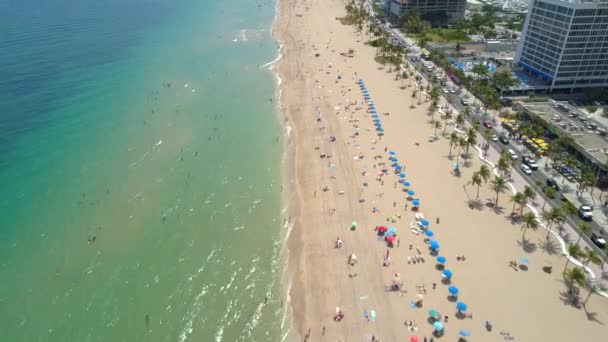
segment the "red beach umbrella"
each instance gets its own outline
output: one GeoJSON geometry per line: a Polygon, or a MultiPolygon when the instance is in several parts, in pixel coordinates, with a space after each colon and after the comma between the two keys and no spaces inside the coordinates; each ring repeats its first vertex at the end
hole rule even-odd
{"type": "Polygon", "coordinates": [[[386,237],[386,241],[390,243],[391,243],[395,242],[396,238],[394,235],[392,236],[386,237]]]}
{"type": "Polygon", "coordinates": [[[416,336],[412,336],[410,340],[412,342],[419,342],[419,338],[416,336]]]}
{"type": "Polygon", "coordinates": [[[387,230],[387,227],[383,226],[379,226],[378,229],[378,231],[383,232],[387,230]]]}

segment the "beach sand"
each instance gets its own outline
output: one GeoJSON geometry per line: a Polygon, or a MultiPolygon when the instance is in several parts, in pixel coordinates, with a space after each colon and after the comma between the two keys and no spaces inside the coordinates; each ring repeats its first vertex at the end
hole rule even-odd
{"type": "MultiPolygon", "coordinates": [[[[294,165],[291,177],[293,194],[290,214],[295,225],[288,241],[289,267],[294,277],[291,293],[294,322],[290,340],[300,341],[309,335],[309,341],[371,341],[372,336],[381,341],[409,341],[411,336],[430,337],[433,330],[427,311],[435,309],[448,318],[442,339],[455,342],[461,329],[471,330],[471,341],[503,341],[505,331],[519,341],[572,341],[584,336],[587,341],[605,340],[608,320],[608,300],[592,295],[582,310],[568,304],[567,288],[561,278],[565,262],[555,241],[545,242],[545,230],[526,232],[527,246],[522,246],[521,224],[511,222],[508,217],[511,212],[510,193],[501,194],[499,200],[503,210],[496,212],[492,208],[470,209],[467,202],[476,196],[476,188],[468,184],[472,174],[482,164],[471,147],[471,159],[458,178],[451,172],[455,161],[448,158],[449,144],[446,138],[430,139],[434,132],[427,114],[428,102],[410,109],[412,87],[402,87],[410,81],[395,80],[395,73],[375,62],[375,48],[364,44],[368,37],[335,19],[345,15],[342,2],[335,0],[281,0],[279,19],[274,32],[284,45],[283,59],[276,69],[283,81],[282,103],[286,124],[292,128],[289,147],[294,165]],[[453,271],[452,284],[460,289],[459,299],[469,305],[465,317],[457,317],[456,302],[448,300],[448,285],[444,283],[422,235],[413,234],[410,229],[415,213],[392,170],[378,182],[379,161],[389,163],[385,149],[395,150],[421,203],[420,211],[431,222],[430,227],[441,244],[440,253],[448,259],[445,267],[453,271]],[[375,103],[382,120],[386,135],[379,141],[356,81],[359,77],[364,80],[375,103]],[[398,228],[399,247],[389,248],[377,238],[374,229],[379,224],[398,228]],[[399,273],[408,292],[386,292],[384,286],[391,283],[395,273],[399,273]],[[508,260],[518,260],[523,257],[529,258],[529,269],[516,271],[508,265],[508,260]],[[417,299],[419,284],[427,290],[421,308],[412,308],[410,304],[417,299]],[[416,254],[417,247],[425,258],[425,263],[408,264],[407,258],[416,254]],[[355,266],[346,265],[349,253],[357,254],[358,262],[355,266]],[[333,322],[337,306],[346,315],[341,322],[333,322]],[[383,267],[383,258],[389,249],[392,261],[391,266],[383,267]],[[483,324],[487,319],[493,322],[493,331],[487,332],[483,324]],[[344,242],[344,248],[333,248],[338,235],[344,242]],[[365,319],[364,312],[376,312],[376,320],[365,319]],[[407,328],[405,321],[415,321],[417,332],[407,328]],[[554,266],[551,275],[541,269],[546,265],[554,266]],[[395,223],[387,223],[387,217],[399,214],[395,223]],[[359,222],[356,231],[349,230],[352,221],[359,222]],[[342,56],[350,49],[356,50],[353,57],[342,56]],[[456,255],[466,255],[466,261],[456,261],[456,255]],[[321,153],[329,154],[331,158],[320,158],[321,153]],[[371,213],[375,206],[381,212],[371,213]],[[358,105],[347,105],[358,100],[358,105]]],[[[483,199],[495,196],[483,185],[479,196],[483,199]]],[[[582,301],[589,291],[581,288],[582,301]]]]}

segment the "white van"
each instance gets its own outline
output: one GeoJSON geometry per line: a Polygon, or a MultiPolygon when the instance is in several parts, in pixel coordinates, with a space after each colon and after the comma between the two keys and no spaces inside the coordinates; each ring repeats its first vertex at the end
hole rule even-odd
{"type": "Polygon", "coordinates": [[[512,159],[513,160],[517,160],[518,158],[518,156],[513,149],[508,149],[507,151],[510,155],[512,159]]]}

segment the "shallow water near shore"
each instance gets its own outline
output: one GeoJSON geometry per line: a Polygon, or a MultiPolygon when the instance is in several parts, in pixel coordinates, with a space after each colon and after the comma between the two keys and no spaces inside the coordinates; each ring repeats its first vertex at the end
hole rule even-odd
{"type": "Polygon", "coordinates": [[[276,58],[278,47],[270,33],[275,14],[275,1],[219,3],[205,0],[47,1],[32,0],[0,5],[0,31],[8,32],[7,39],[0,39],[0,113],[0,214],[0,317],[5,341],[191,341],[275,341],[280,338],[284,304],[280,294],[282,236],[280,163],[284,144],[277,114],[276,81],[270,69],[260,67],[276,58]]]}

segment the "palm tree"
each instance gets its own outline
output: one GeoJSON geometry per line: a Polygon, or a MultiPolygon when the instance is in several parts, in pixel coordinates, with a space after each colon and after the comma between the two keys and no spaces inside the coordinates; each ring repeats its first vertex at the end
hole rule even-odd
{"type": "Polygon", "coordinates": [[[434,132],[434,136],[437,137],[437,129],[441,128],[442,126],[441,122],[439,121],[434,121],[433,124],[435,130],[434,132]]]}
{"type": "Polygon", "coordinates": [[[476,138],[476,132],[475,128],[470,128],[468,131],[466,140],[467,142],[467,144],[465,154],[465,159],[468,158],[469,153],[469,149],[471,145],[475,145],[477,141],[476,138]]]}
{"type": "Polygon", "coordinates": [[[482,76],[485,78],[488,74],[488,70],[487,67],[481,64],[476,64],[478,65],[474,65],[471,71],[475,74],[477,75],[478,81],[481,75],[482,76]]]}
{"type": "Polygon", "coordinates": [[[557,208],[551,208],[551,210],[544,212],[543,213],[543,217],[547,222],[548,224],[547,229],[548,231],[546,239],[548,239],[550,235],[551,231],[552,225],[560,220],[560,217],[564,214],[563,210],[559,207],[555,207],[557,208]]]}
{"type": "Polygon", "coordinates": [[[576,285],[580,286],[584,286],[586,282],[586,275],[584,271],[579,267],[575,267],[574,269],[568,270],[564,272],[564,278],[569,288],[572,289],[576,287],[576,285]]]}
{"type": "Polygon", "coordinates": [[[482,164],[478,172],[481,178],[483,179],[484,183],[486,183],[489,181],[491,176],[491,172],[489,168],[484,164],[482,164]]]}
{"type": "Polygon", "coordinates": [[[479,198],[479,193],[480,187],[482,184],[483,180],[479,172],[474,172],[472,176],[471,183],[472,185],[476,185],[477,186],[477,190],[476,199],[477,201],[479,198]]]}
{"type": "Polygon", "coordinates": [[[505,179],[499,176],[495,176],[495,177],[490,183],[490,187],[496,194],[495,203],[495,207],[498,207],[498,200],[499,194],[504,192],[508,189],[507,182],[505,179]]]}
{"type": "Polygon", "coordinates": [[[537,194],[536,192],[531,186],[527,185],[524,187],[523,194],[525,195],[526,201],[530,200],[534,201],[536,198],[537,194]]]}
{"type": "Polygon", "coordinates": [[[449,145],[450,147],[449,158],[453,157],[452,156],[451,154],[452,152],[452,148],[455,146],[457,146],[459,139],[458,135],[456,132],[452,132],[450,136],[450,141],[449,145]]]}
{"type": "Polygon", "coordinates": [[[540,224],[535,214],[531,212],[528,212],[523,215],[522,220],[523,218],[523,226],[522,224],[523,231],[522,240],[525,240],[525,235],[527,230],[531,230],[535,231],[539,229],[540,225],[540,224]]]}
{"type": "Polygon", "coordinates": [[[411,96],[412,100],[410,108],[415,108],[414,101],[415,100],[417,95],[416,90],[413,90],[411,96]]]}
{"type": "MultiPolygon", "coordinates": [[[[586,222],[582,222],[579,226],[579,236],[576,243],[577,245],[579,244],[583,234],[588,234],[591,229],[591,226],[586,222]]],[[[566,213],[564,211],[564,218],[566,213]]]]}
{"type": "Polygon", "coordinates": [[[589,249],[584,253],[583,258],[583,262],[585,266],[589,264],[589,262],[590,262],[596,265],[600,265],[602,261],[600,254],[593,249],[589,249]]]}
{"type": "Polygon", "coordinates": [[[590,291],[589,291],[587,296],[583,303],[583,305],[586,305],[587,302],[591,296],[591,295],[595,293],[599,293],[601,291],[606,291],[607,289],[603,286],[599,284],[593,284],[591,287],[590,291]]]}
{"type": "Polygon", "coordinates": [[[568,247],[568,256],[566,259],[567,261],[564,270],[564,274],[566,274],[567,268],[569,264],[570,260],[569,256],[576,259],[580,259],[584,254],[584,252],[583,252],[578,244],[569,244],[568,247]]]}
{"type": "Polygon", "coordinates": [[[510,200],[511,201],[513,202],[512,215],[515,213],[515,209],[516,205],[519,205],[523,207],[524,204],[525,206],[525,196],[524,194],[520,192],[516,192],[515,195],[512,196],[510,200]]]}
{"type": "Polygon", "coordinates": [[[508,170],[509,171],[511,166],[509,158],[503,155],[499,158],[497,165],[498,169],[502,174],[504,176],[508,174],[508,170]]]}
{"type": "Polygon", "coordinates": [[[467,140],[462,137],[459,137],[458,142],[458,151],[456,163],[458,163],[460,156],[461,149],[465,148],[468,144],[467,140]]]}
{"type": "Polygon", "coordinates": [[[489,140],[491,139],[492,135],[493,134],[491,130],[485,130],[483,134],[484,140],[484,145],[489,144],[489,140]]]}
{"type": "Polygon", "coordinates": [[[455,121],[457,127],[462,127],[463,124],[464,126],[465,120],[465,115],[461,113],[456,116],[455,121]]]}
{"type": "Polygon", "coordinates": [[[518,83],[517,82],[512,76],[511,72],[509,71],[502,71],[500,72],[496,72],[492,77],[494,83],[500,90],[500,96],[502,96],[504,89],[507,88],[514,86],[518,83]]]}

